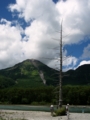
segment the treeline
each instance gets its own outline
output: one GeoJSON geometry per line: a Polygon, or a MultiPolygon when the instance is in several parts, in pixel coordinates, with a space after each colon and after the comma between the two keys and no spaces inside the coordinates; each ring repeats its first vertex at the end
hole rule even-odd
{"type": "Polygon", "coordinates": [[[0,103],[3,104],[3,103],[6,104],[4,103],[9,104],[33,104],[37,103],[38,104],[42,104],[51,103],[54,94],[53,93],[53,87],[42,87],[40,88],[26,88],[28,89],[22,88],[14,88],[4,89],[0,90],[0,103]]]}
{"type": "Polygon", "coordinates": [[[63,89],[63,100],[64,104],[67,104],[68,103],[72,105],[90,105],[90,86],[89,85],[87,86],[71,86],[67,85],[69,86],[64,86],[63,89]]]}
{"type": "MultiPolygon", "coordinates": [[[[50,87],[32,88],[26,88],[28,89],[22,88],[15,88],[1,89],[0,92],[0,103],[3,104],[52,104],[50,103],[55,104],[57,104],[58,96],[57,92],[55,91],[59,89],[57,89],[54,87],[50,86],[50,87]]],[[[63,104],[65,104],[69,103],[71,105],[90,105],[90,86],[73,86],[67,85],[69,86],[63,86],[63,104]]]]}

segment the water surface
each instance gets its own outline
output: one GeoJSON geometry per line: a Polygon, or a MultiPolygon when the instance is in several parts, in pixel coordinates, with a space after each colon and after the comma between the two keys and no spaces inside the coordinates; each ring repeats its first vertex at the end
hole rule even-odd
{"type": "MultiPolygon", "coordinates": [[[[50,112],[50,106],[38,106],[24,105],[0,105],[0,109],[3,110],[16,110],[29,111],[41,111],[50,112]]],[[[70,112],[77,113],[90,113],[90,107],[88,106],[70,106],[69,109],[70,112]]],[[[56,109],[56,107],[53,108],[56,109]]]]}

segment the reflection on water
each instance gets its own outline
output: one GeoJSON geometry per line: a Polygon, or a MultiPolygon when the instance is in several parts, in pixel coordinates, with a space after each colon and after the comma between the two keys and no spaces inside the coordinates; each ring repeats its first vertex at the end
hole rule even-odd
{"type": "MultiPolygon", "coordinates": [[[[50,106],[37,106],[23,105],[0,105],[0,109],[7,110],[19,110],[32,111],[44,111],[49,112],[50,110],[50,106]]],[[[90,107],[80,106],[82,107],[76,106],[70,106],[69,109],[70,112],[79,113],[90,113],[90,107]]],[[[56,109],[56,107],[53,108],[56,109]]]]}

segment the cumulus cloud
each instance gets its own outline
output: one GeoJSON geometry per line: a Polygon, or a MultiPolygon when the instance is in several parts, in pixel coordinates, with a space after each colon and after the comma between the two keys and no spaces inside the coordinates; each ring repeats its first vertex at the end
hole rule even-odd
{"type": "Polygon", "coordinates": [[[86,61],[87,60],[84,60],[80,62],[78,66],[73,69],[76,69],[80,66],[87,64],[90,64],[90,60],[86,61]]]}
{"type": "Polygon", "coordinates": [[[82,59],[89,58],[90,58],[90,44],[88,44],[88,46],[84,48],[83,53],[81,57],[82,59]]]}
{"type": "Polygon", "coordinates": [[[71,56],[67,58],[63,61],[63,65],[68,67],[70,65],[75,66],[77,62],[77,58],[76,58],[72,56],[71,56]]]}
{"type": "Polygon", "coordinates": [[[60,14],[60,16],[61,14],[60,19],[61,17],[62,16],[64,28],[64,33],[66,34],[70,33],[69,38],[68,36],[66,40],[65,40],[67,44],[79,43],[82,39],[83,40],[84,35],[89,35],[90,33],[90,28],[88,24],[90,19],[89,13],[90,9],[90,0],[84,1],[86,0],[81,1],[75,0],[71,1],[73,0],[68,0],[65,2],[62,1],[58,2],[56,6],[60,14]]]}
{"type": "Polygon", "coordinates": [[[90,64],[90,61],[85,61],[85,60],[81,62],[80,62],[79,66],[83,65],[84,64],[90,64]]]}
{"type": "MultiPolygon", "coordinates": [[[[44,62],[50,66],[55,66],[53,65],[55,62],[55,58],[58,58],[59,48],[58,50],[54,49],[50,49],[52,48],[56,48],[59,44],[60,43],[52,39],[53,38],[59,39],[60,35],[61,34],[55,31],[60,31],[60,25],[63,20],[62,24],[63,30],[63,39],[64,45],[69,44],[69,45],[73,44],[77,44],[83,41],[84,41],[84,36],[89,36],[90,32],[90,28],[89,24],[90,18],[90,0],[68,0],[64,2],[63,0],[58,1],[56,4],[51,0],[16,0],[16,4],[10,4],[8,7],[12,14],[17,15],[19,19],[24,19],[27,25],[29,26],[24,26],[24,30],[19,24],[19,23],[13,26],[11,22],[4,19],[4,23],[2,18],[0,25],[0,33],[1,31],[0,38],[0,44],[2,44],[1,49],[0,47],[2,54],[2,61],[4,58],[5,62],[2,64],[1,68],[10,66],[11,65],[24,59],[31,59],[33,58],[38,59],[44,62]],[[8,62],[11,58],[11,63],[7,65],[5,63],[7,60],[8,62]],[[41,59],[42,57],[47,58],[54,58],[54,60],[46,59],[41,59]],[[68,37],[64,37],[64,35],[66,36],[68,37]]],[[[63,62],[63,66],[74,68],[74,67],[77,63],[78,59],[77,57],[72,55],[72,56],[63,62]]],[[[1,57],[0,60],[1,62],[1,57]]]]}
{"type": "MultiPolygon", "coordinates": [[[[72,56],[68,56],[70,57],[63,58],[63,64],[62,62],[63,66],[63,71],[66,71],[70,69],[74,68],[74,67],[77,63],[78,59],[72,56]]],[[[49,66],[56,69],[56,70],[60,70],[60,59],[58,58],[55,59],[48,62],[48,66],[49,66]]]]}
{"type": "Polygon", "coordinates": [[[21,61],[22,47],[22,42],[20,40],[22,39],[21,35],[23,31],[20,26],[16,25],[17,26],[12,26],[12,22],[8,21],[4,19],[1,19],[0,22],[0,69],[8,67],[14,65],[16,63],[21,61]]]}

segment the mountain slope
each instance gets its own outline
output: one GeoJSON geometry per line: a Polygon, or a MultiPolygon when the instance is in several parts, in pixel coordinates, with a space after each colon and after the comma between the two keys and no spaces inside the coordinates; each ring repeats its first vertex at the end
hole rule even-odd
{"type": "Polygon", "coordinates": [[[66,74],[67,76],[63,78],[63,82],[66,84],[79,85],[89,85],[90,83],[90,64],[85,64],[87,65],[83,65],[79,67],[75,70],[70,70],[63,74],[66,74]]]}
{"type": "MultiPolygon", "coordinates": [[[[0,88],[13,87],[23,87],[27,88],[34,87],[47,86],[51,85],[56,86],[58,84],[59,78],[59,74],[58,74],[59,72],[51,68],[50,68],[44,64],[36,60],[26,60],[22,62],[17,64],[14,66],[6,69],[0,70],[0,88]]],[[[90,65],[84,65],[82,66],[81,66],[75,70],[70,70],[66,72],[62,73],[64,74],[62,82],[63,85],[68,85],[66,84],[73,85],[89,85],[90,83],[90,65]]]]}
{"type": "Polygon", "coordinates": [[[22,62],[17,64],[14,66],[6,69],[0,70],[0,75],[7,77],[5,78],[10,78],[15,82],[14,85],[16,87],[35,87],[49,85],[53,85],[54,83],[52,82],[56,79],[53,77],[52,78],[52,74],[56,72],[55,70],[50,68],[42,63],[36,60],[26,60],[22,62]]]}

